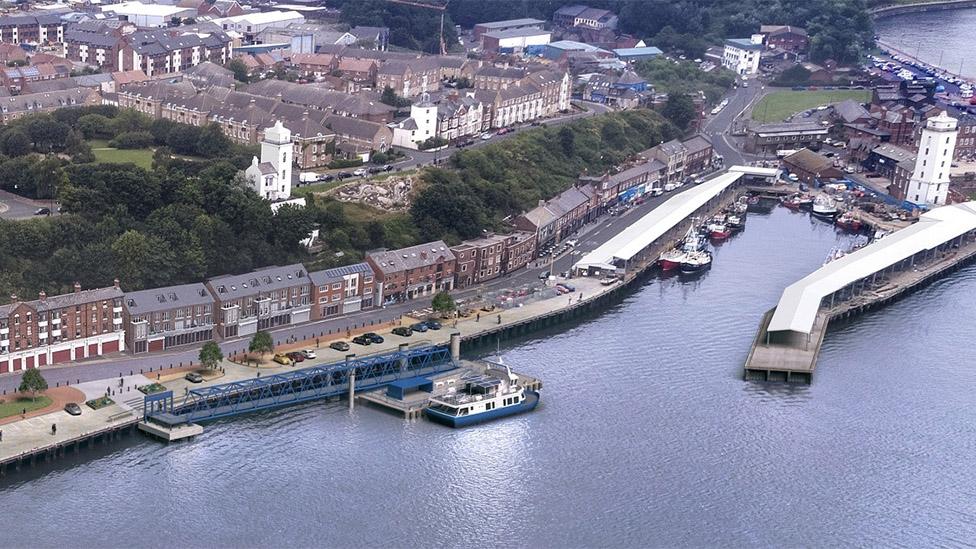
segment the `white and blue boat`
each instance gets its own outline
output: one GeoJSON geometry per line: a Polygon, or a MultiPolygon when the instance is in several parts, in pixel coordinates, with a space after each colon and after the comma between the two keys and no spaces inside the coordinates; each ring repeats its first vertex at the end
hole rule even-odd
{"type": "Polygon", "coordinates": [[[538,405],[539,393],[525,388],[518,383],[519,378],[503,365],[505,374],[491,375],[500,371],[494,368],[487,370],[485,374],[474,374],[462,378],[463,386],[458,391],[430,398],[426,413],[430,420],[456,428],[467,426],[533,410],[538,405]]]}

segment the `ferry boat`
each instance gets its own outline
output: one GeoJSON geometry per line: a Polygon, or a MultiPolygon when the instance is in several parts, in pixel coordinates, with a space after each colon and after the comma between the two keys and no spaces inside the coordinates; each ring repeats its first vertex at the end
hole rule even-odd
{"type": "Polygon", "coordinates": [[[859,232],[862,227],[862,223],[852,212],[845,212],[836,219],[835,224],[838,228],[853,232],[859,232]]]}
{"type": "Polygon", "coordinates": [[[539,393],[525,388],[518,384],[518,378],[507,366],[499,365],[504,367],[505,375],[475,374],[462,378],[464,385],[458,392],[430,398],[430,405],[424,410],[430,420],[455,428],[467,426],[533,410],[538,405],[539,393]]]}
{"type": "Polygon", "coordinates": [[[827,219],[833,219],[838,214],[838,210],[829,196],[821,194],[816,197],[813,202],[812,213],[814,216],[827,219]]]}
{"type": "Polygon", "coordinates": [[[658,260],[658,264],[663,271],[669,271],[679,267],[686,257],[687,253],[678,247],[662,253],[658,260]]]}
{"type": "Polygon", "coordinates": [[[681,273],[687,274],[700,272],[709,268],[712,261],[712,254],[708,251],[697,251],[689,254],[688,253],[686,258],[681,264],[681,273]]]}

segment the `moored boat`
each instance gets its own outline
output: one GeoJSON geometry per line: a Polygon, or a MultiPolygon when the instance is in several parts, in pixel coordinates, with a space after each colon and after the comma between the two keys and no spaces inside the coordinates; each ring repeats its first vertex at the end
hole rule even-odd
{"type": "Polygon", "coordinates": [[[821,194],[816,197],[813,202],[812,213],[815,216],[827,219],[832,219],[837,216],[838,210],[833,201],[829,196],[821,194]]]}
{"type": "Polygon", "coordinates": [[[727,238],[731,235],[731,232],[727,225],[723,223],[713,223],[708,224],[707,228],[709,237],[713,239],[720,240],[727,238]]]}
{"type": "Polygon", "coordinates": [[[862,228],[862,222],[851,212],[845,212],[836,219],[835,224],[838,228],[853,232],[859,232],[862,228]]]}
{"type": "Polygon", "coordinates": [[[675,248],[661,254],[658,260],[658,264],[663,271],[669,271],[679,267],[686,257],[687,253],[679,248],[675,248]]]}
{"type": "Polygon", "coordinates": [[[730,231],[736,231],[740,230],[744,228],[744,222],[742,217],[737,215],[728,215],[725,223],[730,231]]]}
{"type": "Polygon", "coordinates": [[[457,428],[533,410],[539,402],[539,393],[522,387],[518,382],[518,377],[505,367],[505,375],[473,375],[463,378],[464,386],[457,392],[430,398],[430,406],[425,411],[427,417],[433,421],[457,428]]]}
{"type": "Polygon", "coordinates": [[[712,261],[712,254],[708,251],[698,251],[696,252],[687,254],[686,258],[681,264],[681,272],[686,274],[699,272],[709,268],[712,261]]]}
{"type": "Polygon", "coordinates": [[[691,252],[703,250],[707,247],[707,239],[698,232],[693,221],[693,223],[684,237],[680,246],[681,250],[685,252],[691,252]]]}

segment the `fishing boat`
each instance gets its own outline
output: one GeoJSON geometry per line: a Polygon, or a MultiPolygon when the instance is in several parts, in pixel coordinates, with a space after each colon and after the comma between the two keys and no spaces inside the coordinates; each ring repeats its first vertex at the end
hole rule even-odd
{"type": "Polygon", "coordinates": [[[708,251],[699,251],[687,254],[686,258],[681,264],[681,273],[686,274],[696,273],[707,269],[710,267],[712,260],[712,254],[708,251]]]}
{"type": "Polygon", "coordinates": [[[838,210],[833,201],[829,196],[821,194],[814,199],[812,209],[812,214],[817,217],[827,219],[832,219],[837,216],[838,210]]]}
{"type": "Polygon", "coordinates": [[[737,215],[728,215],[725,223],[729,230],[734,232],[740,230],[744,228],[744,222],[743,218],[737,215]]]}
{"type": "Polygon", "coordinates": [[[663,271],[670,271],[676,268],[680,267],[681,263],[685,260],[687,253],[679,247],[672,249],[665,252],[659,256],[658,263],[660,267],[663,271]]]}
{"type": "Polygon", "coordinates": [[[685,253],[704,250],[707,246],[707,240],[704,236],[700,234],[695,225],[695,219],[687,232],[681,243],[680,247],[685,253]]]}
{"type": "Polygon", "coordinates": [[[504,369],[502,374],[497,368],[490,368],[483,374],[473,374],[460,378],[464,385],[456,392],[430,398],[430,406],[425,411],[427,417],[433,421],[457,428],[533,410],[538,405],[539,393],[520,386],[518,378],[507,366],[497,365],[504,369]]]}
{"type": "Polygon", "coordinates": [[[731,230],[723,223],[718,223],[712,222],[707,225],[708,234],[710,238],[717,240],[723,240],[727,238],[731,235],[731,230]]]}
{"type": "Polygon", "coordinates": [[[835,224],[838,228],[848,231],[855,232],[859,232],[862,227],[862,222],[851,212],[845,212],[836,219],[835,224]]]}

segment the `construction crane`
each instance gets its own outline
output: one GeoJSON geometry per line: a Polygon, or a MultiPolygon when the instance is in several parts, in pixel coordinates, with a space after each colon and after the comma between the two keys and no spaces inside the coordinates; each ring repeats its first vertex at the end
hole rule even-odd
{"type": "Polygon", "coordinates": [[[440,19],[440,54],[445,56],[447,52],[444,38],[444,22],[445,14],[449,0],[445,0],[442,4],[433,4],[421,1],[422,0],[387,0],[392,3],[439,11],[441,12],[440,19]]]}

